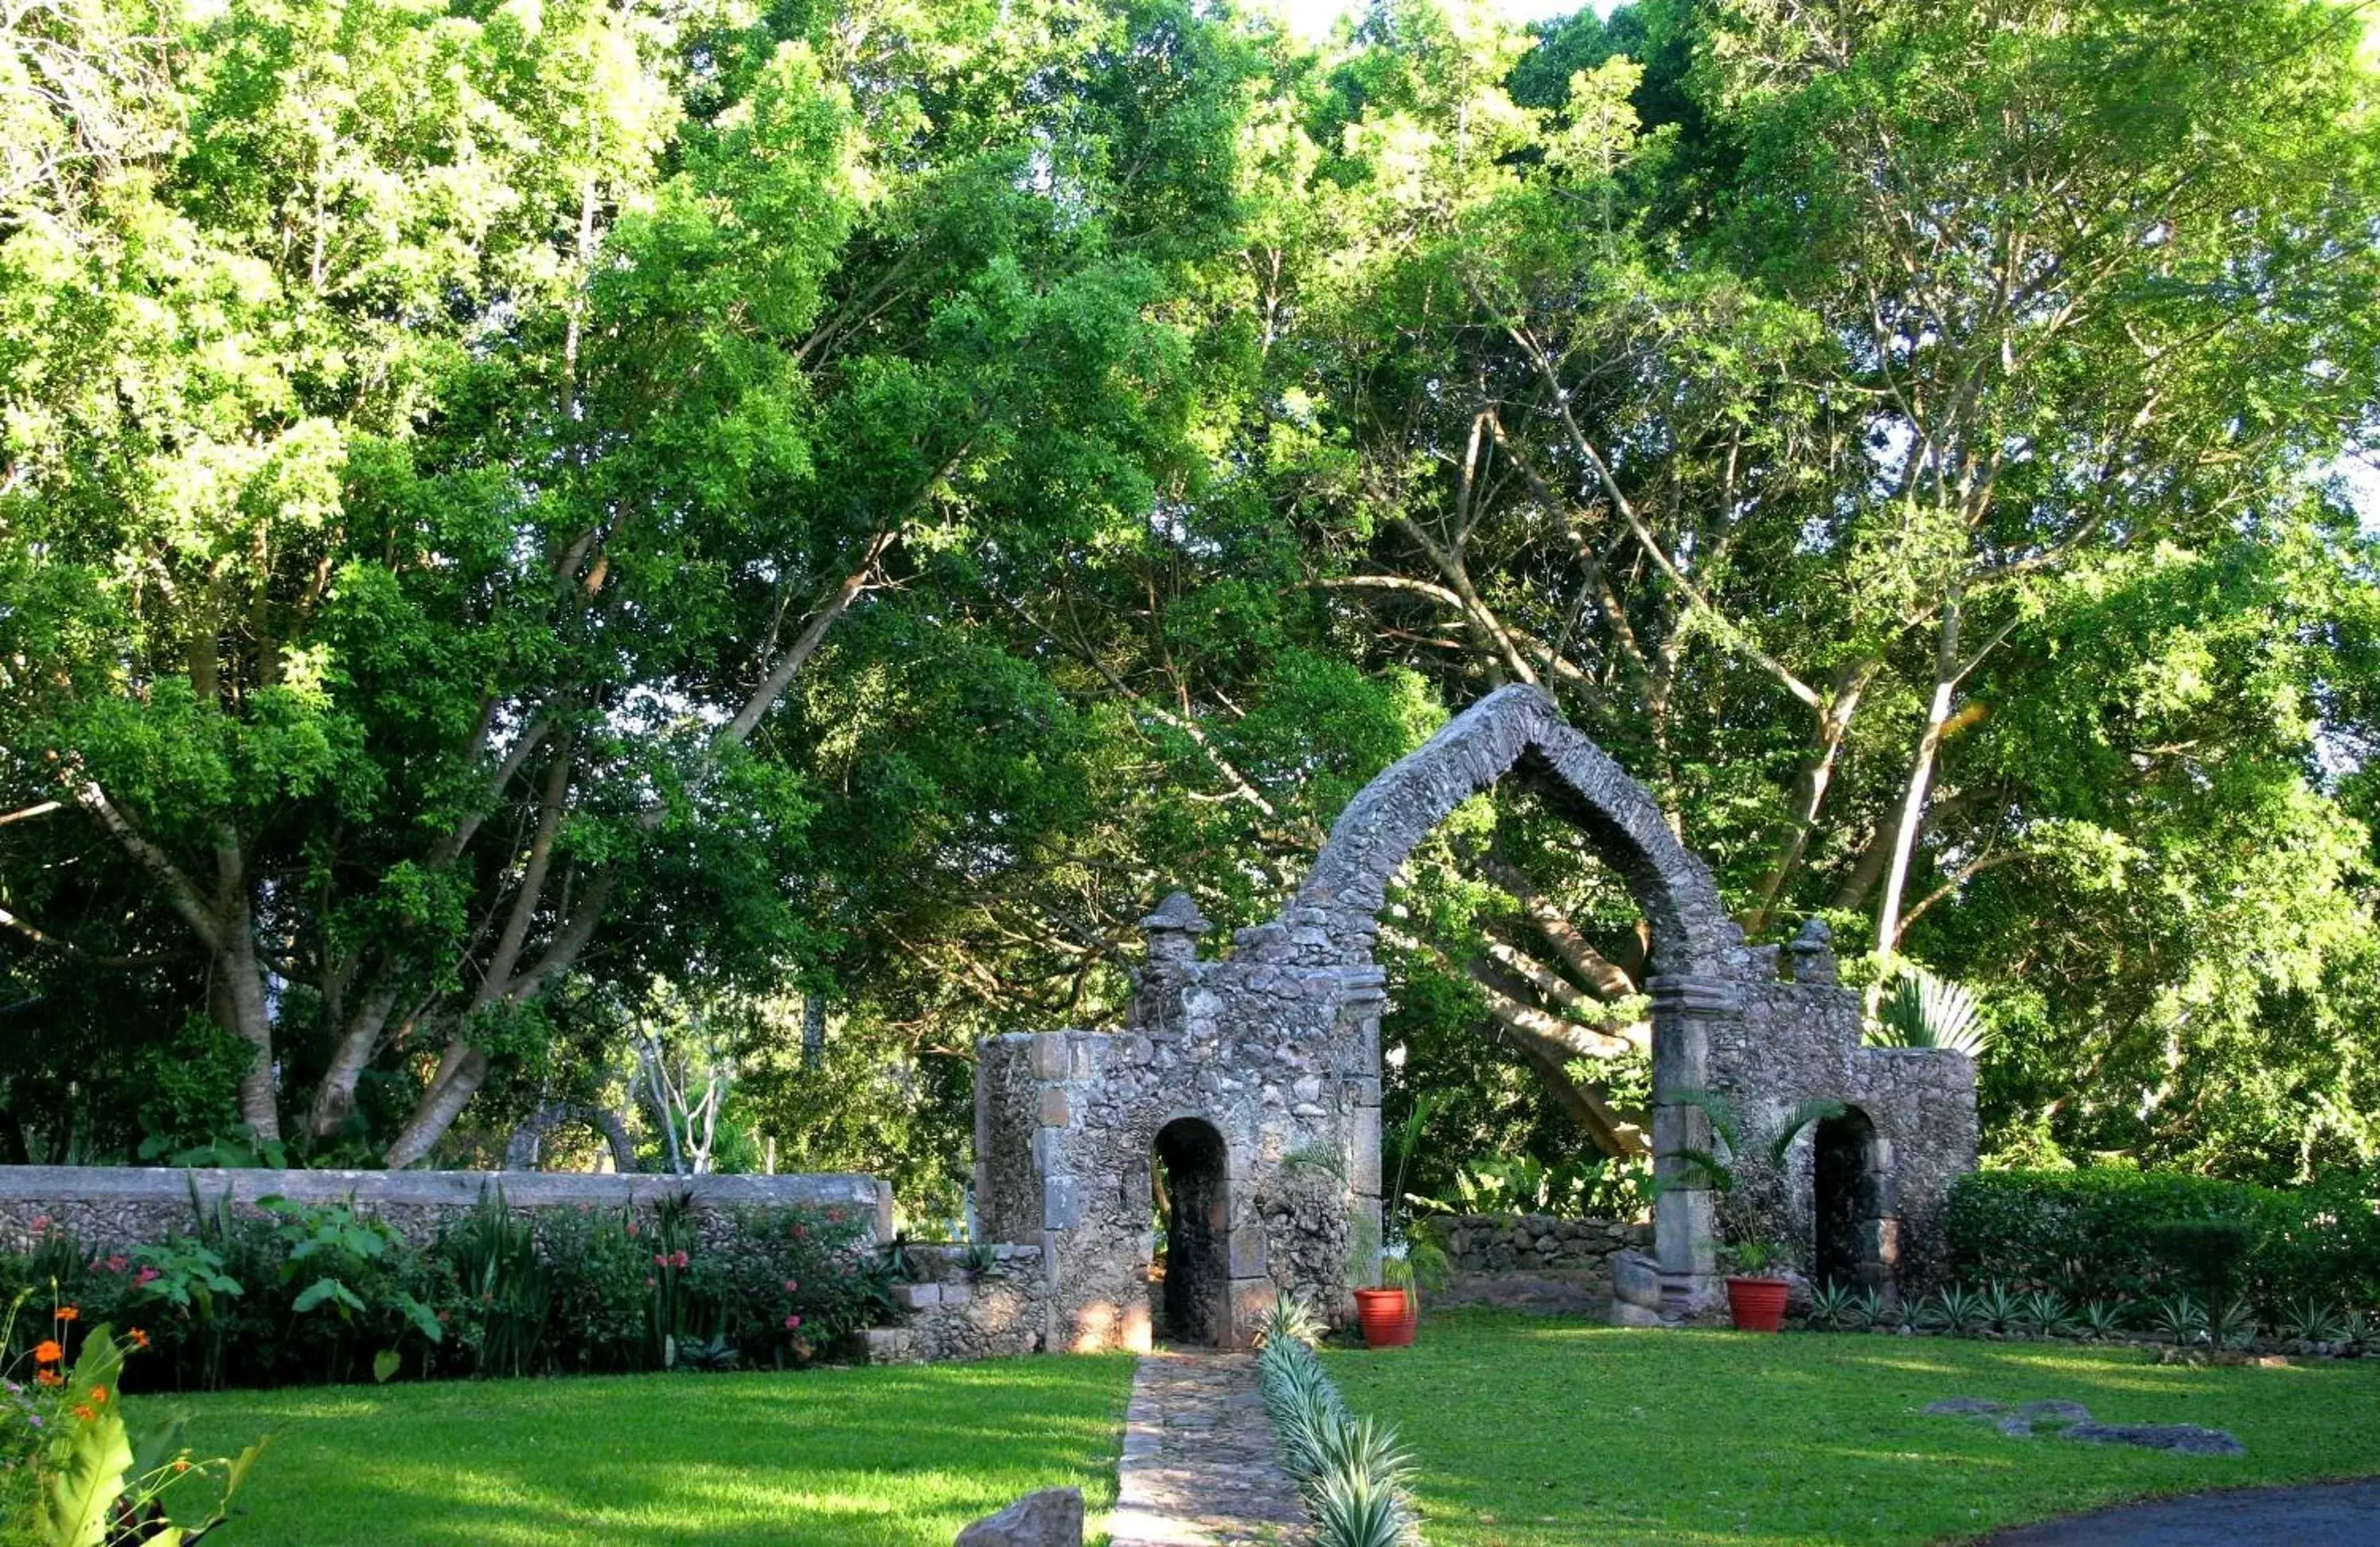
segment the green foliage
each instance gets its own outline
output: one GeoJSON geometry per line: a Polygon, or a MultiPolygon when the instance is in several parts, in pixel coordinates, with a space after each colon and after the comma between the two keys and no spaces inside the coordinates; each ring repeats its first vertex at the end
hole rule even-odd
{"type": "Polygon", "coordinates": [[[1417,1530],[1408,1491],[1412,1469],[1390,1428],[1354,1417],[1316,1356],[1313,1342],[1292,1335],[1268,1339],[1258,1358],[1259,1392],[1274,1431],[1285,1468],[1299,1490],[1318,1541],[1339,1547],[1390,1547],[1414,1539],[1417,1530]]]}
{"type": "Polygon", "coordinates": [[[1985,1171],[1961,1179],[1955,1188],[1944,1221],[1953,1271],[2056,1287],[2070,1299],[2134,1299],[2185,1292],[2203,1307],[2243,1295],[2268,1311],[2307,1298],[2358,1306],[2380,1304],[2380,1205],[2370,1173],[2345,1175],[2314,1188],[2278,1190],[2183,1175],[2102,1167],[2051,1173],[1985,1171]]]}
{"type": "MultiPolygon", "coordinates": [[[[0,1293],[59,1292],[82,1314],[143,1328],[142,1384],[178,1389],[462,1375],[534,1375],[677,1368],[795,1367],[897,1313],[881,1268],[855,1247],[868,1221],[843,1208],[746,1210],[709,1229],[681,1207],[653,1216],[586,1211],[514,1212],[493,1189],[420,1247],[345,1205],[302,1205],[273,1199],[261,1216],[215,1206],[200,1215],[198,1231],[104,1257],[89,1254],[63,1230],[47,1230],[33,1253],[0,1253],[0,1293]]],[[[26,1328],[0,1359],[21,1357],[36,1335],[26,1328]]]]}
{"type": "Polygon", "coordinates": [[[1890,981],[1878,1006],[1876,1030],[1869,1036],[1873,1045],[1896,1047],[1946,1049],[1979,1058],[1990,1049],[1993,1034],[1979,1000],[1963,985],[1938,977],[1920,966],[1907,965],[1890,981]]]}

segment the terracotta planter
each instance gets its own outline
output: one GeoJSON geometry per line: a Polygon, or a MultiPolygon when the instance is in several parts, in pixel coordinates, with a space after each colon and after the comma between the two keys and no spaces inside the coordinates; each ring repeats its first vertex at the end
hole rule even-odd
{"type": "Polygon", "coordinates": [[[1788,1300],[1789,1285],[1784,1279],[1730,1276],[1727,1280],[1729,1304],[1735,1327],[1740,1330],[1771,1333],[1780,1332],[1788,1300]]]}
{"type": "Polygon", "coordinates": [[[1409,1292],[1401,1288],[1359,1288],[1354,1291],[1360,1323],[1366,1347],[1375,1348],[1410,1346],[1414,1342],[1417,1324],[1417,1306],[1409,1292]]]}

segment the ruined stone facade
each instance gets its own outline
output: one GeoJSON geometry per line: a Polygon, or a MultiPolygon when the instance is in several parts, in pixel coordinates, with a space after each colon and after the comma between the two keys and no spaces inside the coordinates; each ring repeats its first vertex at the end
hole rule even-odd
{"type": "Polygon", "coordinates": [[[1207,922],[1178,894],[1145,921],[1148,960],[1123,1029],[994,1036],[979,1049],[976,1205],[985,1239],[1041,1246],[1050,1281],[1052,1348],[1146,1348],[1155,1334],[1238,1347],[1279,1290],[1344,1313],[1352,1220],[1378,1220],[1381,973],[1371,956],[1390,880],[1417,844],[1463,801],[1516,773],[1578,825],[1627,885],[1651,929],[1655,1167],[1662,1179],[1649,1257],[1623,1257],[1616,1276],[1623,1314],[1670,1322],[1706,1313],[1716,1302],[1718,1196],[1681,1152],[1711,1148],[1706,1092],[1733,1102],[1752,1151],[1807,1096],[1852,1107],[1828,1134],[1800,1137],[1781,1176],[1762,1176],[1748,1161],[1728,1203],[1732,1228],[1827,1245],[1813,1189],[1827,1183],[1836,1250],[1888,1287],[1903,1256],[1922,1253],[1949,1180],[1973,1164],[1973,1065],[1957,1054],[1861,1048],[1858,996],[1837,985],[1824,933],[1806,933],[1788,952],[1794,981],[1780,983],[1777,952],[1748,949],[1704,866],[1678,842],[1648,792],[1560,716],[1542,691],[1516,685],[1484,698],[1361,792],[1340,816],[1309,877],[1276,920],[1238,931],[1228,958],[1200,957],[1207,922]],[[1155,1284],[1154,1190],[1160,1171],[1174,1187],[1172,1282],[1155,1284]]]}

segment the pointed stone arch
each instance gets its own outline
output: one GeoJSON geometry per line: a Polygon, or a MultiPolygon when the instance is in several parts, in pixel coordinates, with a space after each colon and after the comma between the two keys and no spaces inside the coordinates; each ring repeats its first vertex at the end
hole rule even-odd
{"type": "Polygon", "coordinates": [[[1532,684],[1498,689],[1456,717],[1420,748],[1379,774],[1342,810],[1304,885],[1275,924],[1243,935],[1254,950],[1317,968],[1368,969],[1389,885],[1418,844],[1462,803],[1517,772],[1586,835],[1598,855],[1619,874],[1650,925],[1654,1100],[1652,1144],[1660,1188],[1655,1220],[1654,1283],[1638,1293],[1665,1319],[1692,1315],[1707,1309],[1716,1289],[1715,1199],[1690,1154],[1708,1152],[1712,1137],[1701,1101],[1711,1088],[1710,1051],[1715,1040],[1732,1040],[1742,1023],[1751,957],[1708,870],[1681,844],[1651,793],[1590,739],[1562,719],[1550,696],[1532,684]]]}
{"type": "Polygon", "coordinates": [[[1417,845],[1463,802],[1516,771],[1586,834],[1601,857],[1621,876],[1651,927],[1653,969],[1664,976],[1736,979],[1746,962],[1741,932],[1729,916],[1707,869],[1680,843],[1650,792],[1583,733],[1562,719],[1548,694],[1522,683],[1493,692],[1449,722],[1429,742],[1378,776],[1342,811],[1311,872],[1282,918],[1301,961],[1350,965],[1368,962],[1389,884],[1417,845]]]}

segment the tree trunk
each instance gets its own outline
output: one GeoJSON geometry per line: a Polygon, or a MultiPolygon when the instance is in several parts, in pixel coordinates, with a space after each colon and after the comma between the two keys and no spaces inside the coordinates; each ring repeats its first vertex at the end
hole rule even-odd
{"type": "Polygon", "coordinates": [[[1864,661],[1840,674],[1826,706],[1818,716],[1816,742],[1798,779],[1793,824],[1760,889],[1755,910],[1745,925],[1746,933],[1755,937],[1772,923],[1779,903],[1803,863],[1856,709],[1876,666],[1864,661]]]}
{"type": "Polygon", "coordinates": [[[442,1071],[382,1159],[385,1166],[394,1171],[413,1165],[427,1154],[478,1091],[489,1071],[489,1061],[481,1050],[454,1045],[442,1063],[442,1071]]]}
{"type": "Polygon", "coordinates": [[[1954,594],[1944,607],[1937,653],[1936,680],[1926,719],[1911,767],[1877,915],[1876,949],[1879,956],[1889,956],[1897,947],[1900,911],[1915,840],[1923,821],[1926,797],[1959,681],[1958,654],[1961,611],[1960,598],[1954,594]]]}
{"type": "Polygon", "coordinates": [[[399,986],[393,977],[370,994],[343,1028],[331,1059],[317,1086],[309,1112],[308,1131],[317,1138],[330,1138],[342,1128],[354,1109],[355,1091],[363,1071],[369,1065],[400,994],[399,986]]]}

